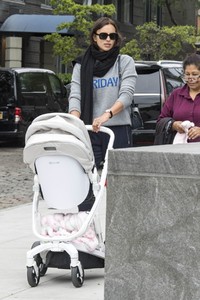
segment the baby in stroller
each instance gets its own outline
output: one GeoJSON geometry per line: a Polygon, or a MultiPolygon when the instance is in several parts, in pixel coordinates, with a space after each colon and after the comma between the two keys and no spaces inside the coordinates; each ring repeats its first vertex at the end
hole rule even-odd
{"type": "Polygon", "coordinates": [[[32,216],[32,223],[33,233],[38,239],[27,253],[27,279],[30,286],[34,287],[38,285],[41,276],[44,276],[49,267],[67,269],[71,269],[71,278],[72,282],[75,287],[81,287],[84,281],[84,269],[97,268],[104,268],[105,249],[101,226],[98,214],[98,208],[104,194],[107,171],[107,164],[108,150],[113,148],[114,136],[112,130],[102,126],[101,131],[107,133],[110,137],[104,165],[100,176],[94,164],[94,157],[88,131],[93,129],[91,125],[86,125],[79,119],[67,113],[50,113],[39,116],[35,119],[29,127],[26,134],[26,143],[23,154],[24,162],[30,166],[34,173],[32,216]],[[95,201],[83,203],[88,198],[88,194],[92,194],[95,201]],[[40,207],[40,202],[45,202],[46,208],[42,213],[40,207]]]}

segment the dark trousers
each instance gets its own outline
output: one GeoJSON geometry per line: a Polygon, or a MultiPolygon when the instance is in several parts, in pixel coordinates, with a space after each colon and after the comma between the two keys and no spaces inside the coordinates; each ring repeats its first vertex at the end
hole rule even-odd
{"type": "MultiPolygon", "coordinates": [[[[94,155],[95,159],[95,163],[97,168],[98,169],[102,168],[109,140],[109,136],[105,133],[101,132],[97,133],[93,132],[90,131],[89,133],[92,145],[94,155]]],[[[128,125],[123,125],[125,126],[115,126],[109,127],[114,133],[115,134],[115,138],[113,147],[114,149],[121,148],[126,148],[132,146],[131,129],[132,128],[128,125]]],[[[92,189],[92,185],[90,185],[90,189],[88,194],[85,200],[79,206],[79,211],[89,211],[91,208],[95,200],[92,189]]]]}
{"type": "MultiPolygon", "coordinates": [[[[93,151],[95,158],[96,167],[99,168],[102,166],[107,148],[109,139],[109,135],[105,133],[101,132],[97,133],[93,132],[89,132],[92,145],[93,151]]],[[[122,126],[111,126],[107,128],[109,128],[114,132],[115,138],[113,147],[114,149],[131,147],[132,145],[131,131],[131,127],[128,125],[124,125],[122,126]]]]}

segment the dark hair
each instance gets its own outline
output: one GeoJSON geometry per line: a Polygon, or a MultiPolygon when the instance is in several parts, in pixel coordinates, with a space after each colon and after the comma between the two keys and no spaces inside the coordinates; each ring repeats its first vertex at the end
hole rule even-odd
{"type": "Polygon", "coordinates": [[[115,21],[108,17],[102,17],[98,19],[97,19],[94,24],[90,34],[90,40],[91,44],[96,45],[96,43],[93,38],[93,36],[97,31],[98,30],[105,26],[105,25],[109,25],[109,24],[113,25],[115,29],[117,34],[118,34],[118,38],[115,45],[120,46],[121,42],[122,42],[122,38],[121,33],[120,33],[117,25],[115,21]]]}
{"type": "Polygon", "coordinates": [[[200,69],[200,55],[199,55],[195,53],[194,53],[190,55],[185,58],[183,62],[183,69],[185,72],[186,67],[190,65],[195,65],[198,69],[199,71],[200,69]]]}

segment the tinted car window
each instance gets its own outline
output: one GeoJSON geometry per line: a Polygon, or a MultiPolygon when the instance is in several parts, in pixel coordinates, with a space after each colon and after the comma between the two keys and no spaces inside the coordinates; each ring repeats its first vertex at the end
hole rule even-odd
{"type": "Polygon", "coordinates": [[[46,87],[44,83],[45,81],[45,74],[41,73],[20,73],[18,77],[20,85],[21,86],[19,86],[22,93],[30,92],[34,93],[35,92],[46,92],[46,87]]]}
{"type": "Polygon", "coordinates": [[[165,76],[166,84],[167,93],[169,96],[174,89],[183,85],[182,74],[182,68],[169,68],[167,69],[163,69],[163,72],[165,76]]]}
{"type": "Polygon", "coordinates": [[[22,73],[18,75],[18,79],[19,85],[18,84],[19,89],[20,90],[18,90],[21,95],[21,100],[23,105],[34,106],[45,106],[47,103],[47,96],[46,98],[47,91],[46,78],[46,74],[44,73],[38,73],[32,72],[34,73],[29,72],[31,73],[22,73]]]}
{"type": "Polygon", "coordinates": [[[13,82],[14,82],[13,76],[14,75],[9,72],[0,72],[0,105],[4,105],[8,104],[9,100],[14,96],[14,86],[13,82]]]}
{"type": "Polygon", "coordinates": [[[136,83],[136,87],[135,94],[140,93],[142,94],[147,93],[160,93],[160,84],[159,71],[151,70],[144,70],[146,71],[141,70],[137,70],[138,76],[136,83]]]}
{"type": "Polygon", "coordinates": [[[54,94],[58,95],[61,94],[61,87],[59,79],[52,74],[49,74],[49,76],[50,84],[54,94]]]}

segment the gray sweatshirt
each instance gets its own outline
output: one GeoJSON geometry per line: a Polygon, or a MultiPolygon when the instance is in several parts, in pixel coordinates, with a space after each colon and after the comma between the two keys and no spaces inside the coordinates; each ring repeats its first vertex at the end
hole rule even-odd
{"type": "MultiPolygon", "coordinates": [[[[133,99],[134,94],[137,75],[135,68],[134,60],[130,56],[126,55],[120,55],[120,64],[118,58],[112,68],[106,73],[104,77],[93,77],[93,118],[99,117],[100,115],[104,113],[106,109],[110,109],[117,100],[123,103],[124,108],[121,112],[114,116],[105,123],[104,124],[105,126],[124,125],[131,124],[130,115],[130,106],[133,99]],[[119,66],[120,66],[121,80],[119,80],[119,66]]],[[[81,99],[80,84],[80,72],[81,64],[76,63],[73,70],[71,86],[71,90],[69,98],[69,112],[76,110],[81,113],[81,107],[80,103],[81,99]]]]}

